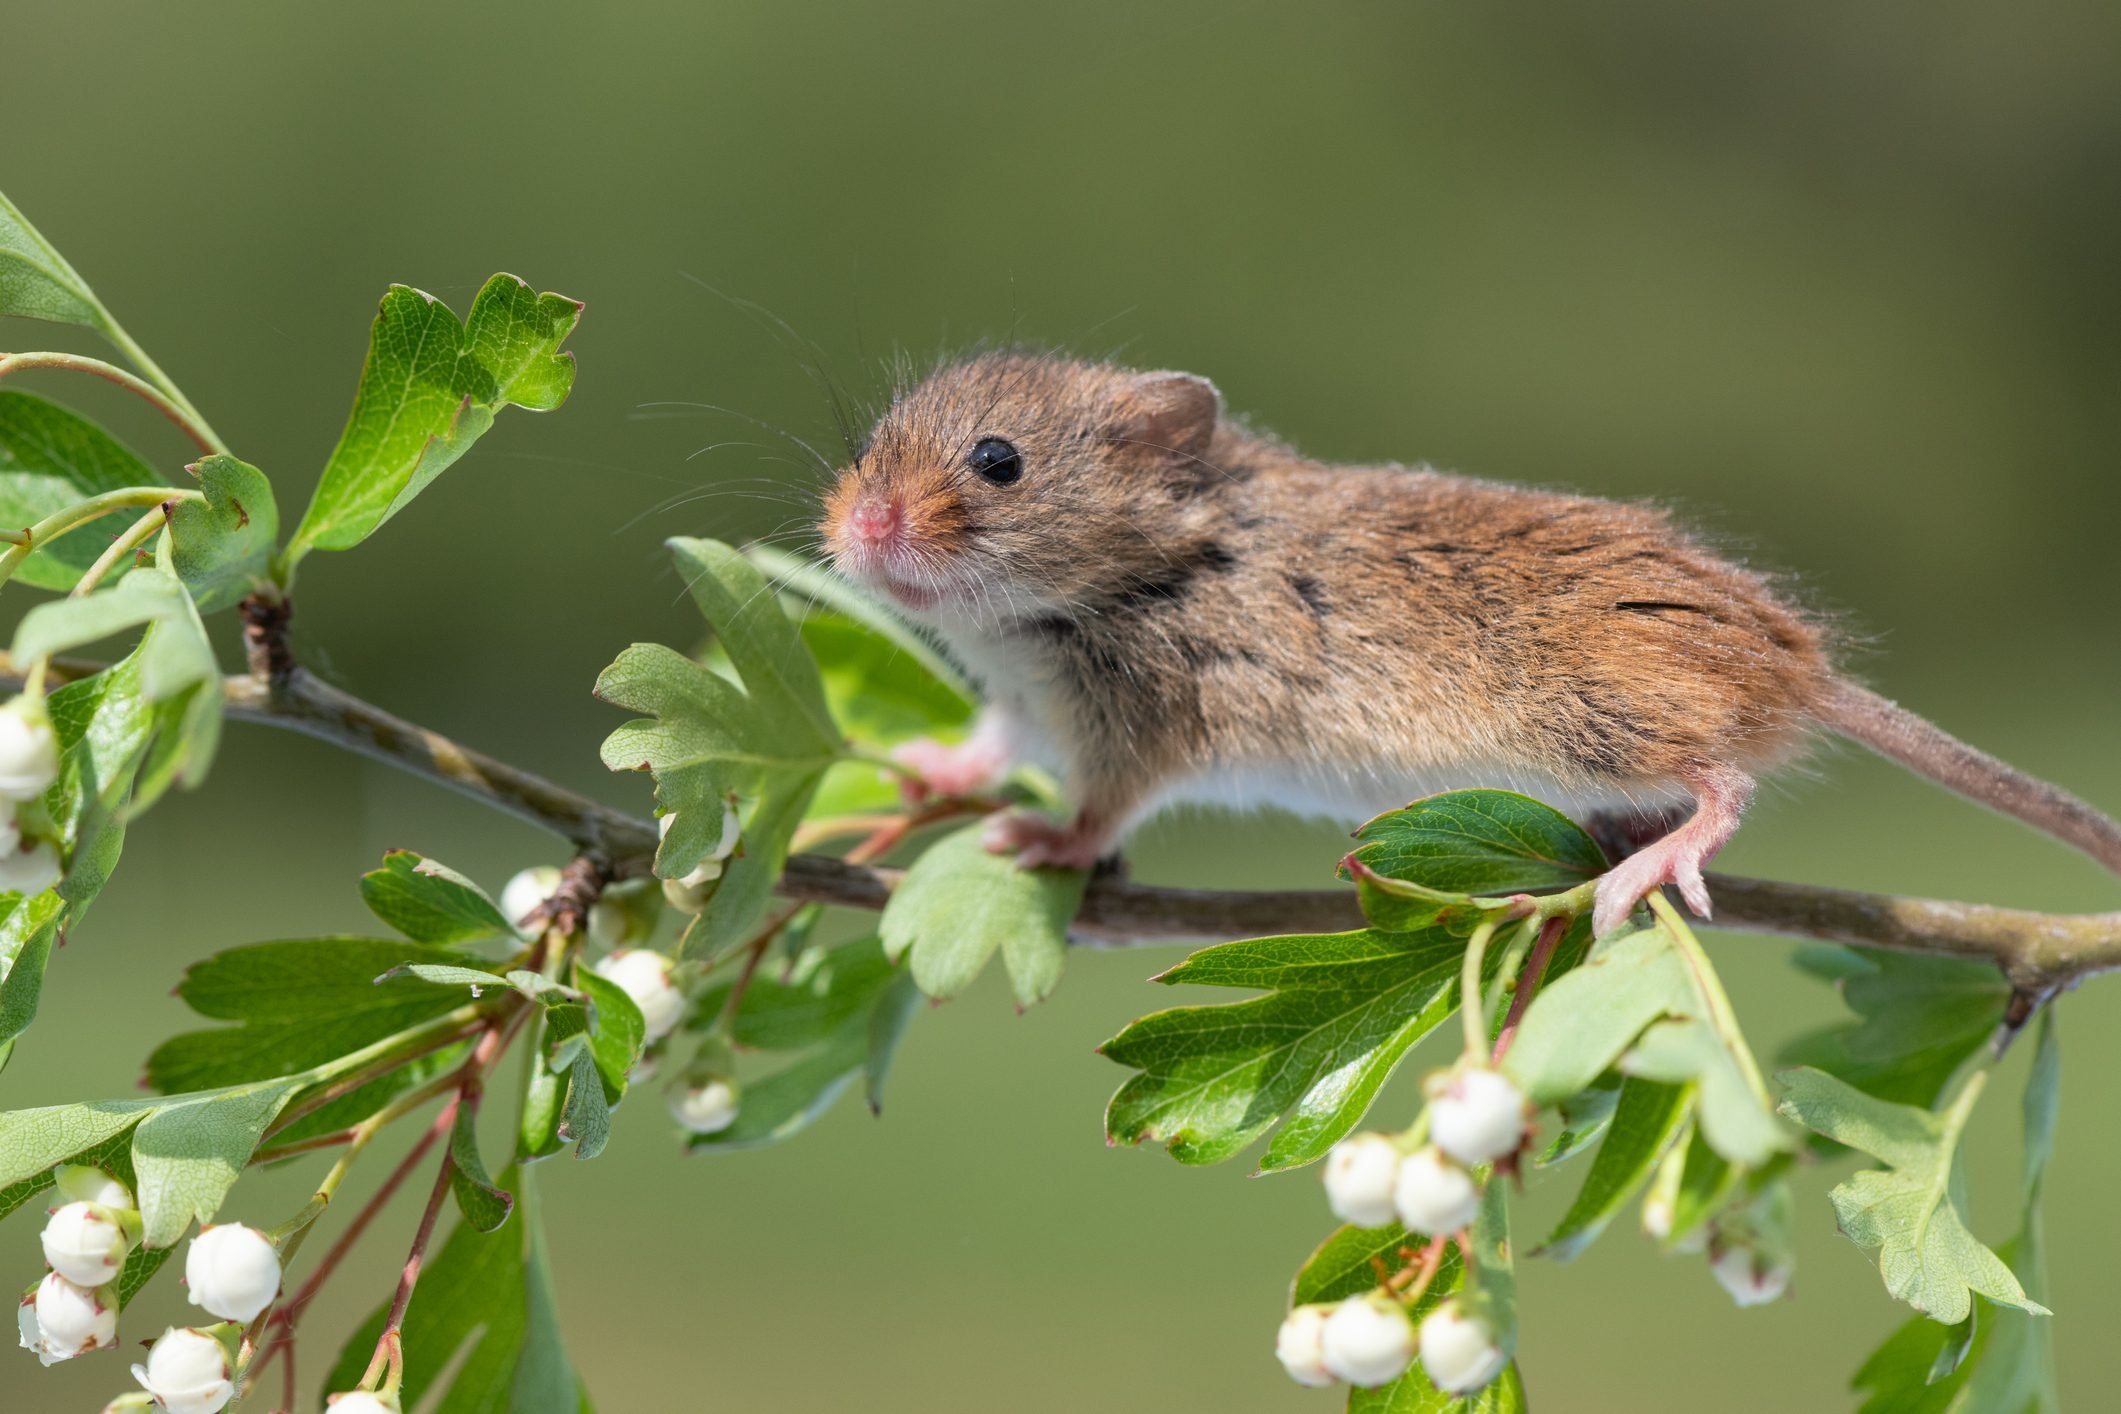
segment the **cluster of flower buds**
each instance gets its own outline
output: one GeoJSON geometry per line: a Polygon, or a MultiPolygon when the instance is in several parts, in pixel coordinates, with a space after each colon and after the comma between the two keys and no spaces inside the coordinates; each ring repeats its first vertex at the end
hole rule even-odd
{"type": "Polygon", "coordinates": [[[50,1272],[22,1301],[19,1316],[20,1342],[46,1365],[115,1345],[119,1306],[113,1284],[128,1254],[141,1236],[140,1218],[129,1190],[120,1181],[92,1167],[63,1166],[54,1174],[62,1204],[51,1210],[41,1241],[50,1272]]]}
{"type": "Polygon", "coordinates": [[[649,949],[634,948],[617,951],[594,964],[593,971],[615,984],[633,1000],[643,1015],[645,1042],[652,1044],[660,1040],[675,1028],[684,1015],[687,999],[674,981],[676,964],[667,956],[649,949]]]}
{"type": "Polygon", "coordinates": [[[151,1345],[145,1363],[132,1365],[132,1373],[152,1401],[153,1407],[168,1414],[218,1414],[234,1397],[234,1345],[242,1333],[235,1324],[226,1324],[208,1328],[169,1328],[151,1345]]]}
{"type": "MultiPolygon", "coordinates": [[[[712,891],[710,886],[719,880],[728,860],[735,852],[740,841],[741,825],[734,799],[725,803],[720,836],[699,864],[683,878],[664,880],[663,889],[667,902],[681,911],[696,914],[703,911],[712,891]]],[[[676,816],[664,815],[658,821],[661,834],[666,837],[676,816]]]]}
{"type": "Polygon", "coordinates": [[[58,779],[60,760],[57,738],[41,701],[20,695],[0,708],[0,869],[0,892],[39,893],[57,883],[62,874],[56,849],[49,842],[24,840],[17,813],[20,804],[40,798],[58,779]]]}
{"type": "MultiPolygon", "coordinates": [[[[1357,1227],[1380,1228],[1397,1221],[1410,1231],[1438,1237],[1466,1233],[1481,1212],[1483,1182],[1476,1169],[1514,1156],[1525,1141],[1530,1110],[1520,1090],[1500,1072],[1473,1060],[1432,1076],[1427,1084],[1426,1144],[1410,1148],[1411,1135],[1356,1134],[1333,1146],[1322,1169],[1328,1200],[1335,1216],[1357,1227]]],[[[1331,1305],[1299,1306],[1286,1317],[1277,1340],[1277,1357],[1297,1382],[1321,1386],[1338,1380],[1368,1388],[1396,1381],[1419,1354],[1424,1371],[1436,1388],[1455,1395],[1478,1390],[1493,1380],[1508,1363],[1491,1323],[1462,1299],[1444,1301],[1415,1326],[1404,1302],[1385,1290],[1374,1290],[1331,1305]]]]}
{"type": "Polygon", "coordinates": [[[1300,1384],[1323,1387],[1338,1381],[1372,1389],[1400,1379],[1419,1354],[1424,1373],[1436,1388],[1449,1394],[1469,1394],[1491,1383],[1508,1363],[1490,1322],[1453,1298],[1432,1309],[1416,1327],[1405,1304],[1378,1289],[1334,1303],[1302,1305],[1289,1312],[1277,1333],[1276,1354],[1289,1376],[1300,1384]]]}

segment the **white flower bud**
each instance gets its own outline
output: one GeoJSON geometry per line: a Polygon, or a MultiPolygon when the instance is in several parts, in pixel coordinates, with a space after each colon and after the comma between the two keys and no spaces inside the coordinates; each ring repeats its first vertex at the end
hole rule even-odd
{"type": "Polygon", "coordinates": [[[192,1240],[186,1257],[185,1278],[192,1303],[225,1320],[247,1323],[270,1305],[280,1289],[282,1273],[278,1252],[267,1236],[238,1222],[208,1226],[192,1240]]]}
{"type": "Polygon", "coordinates": [[[1334,1383],[1334,1376],[1324,1363],[1323,1332],[1331,1307],[1322,1303],[1295,1307],[1284,1319],[1277,1334],[1275,1353],[1288,1375],[1299,1384],[1314,1387],[1323,1387],[1334,1383]]]}
{"type": "Polygon", "coordinates": [[[562,870],[553,866],[533,866],[519,871],[504,885],[498,903],[501,914],[519,934],[527,938],[534,932],[535,928],[526,928],[523,920],[547,901],[558,889],[562,880],[562,870]]]}
{"type": "Polygon", "coordinates": [[[728,1128],[736,1119],[739,1111],[737,1086],[733,1080],[725,1077],[712,1077],[683,1087],[672,1086],[666,1101],[671,1115],[687,1131],[697,1134],[712,1134],[728,1128]]]}
{"type": "MultiPolygon", "coordinates": [[[[39,842],[28,848],[0,856],[0,892],[14,891],[27,895],[40,893],[56,884],[61,878],[62,872],[56,850],[49,842],[39,842]]],[[[0,720],[5,720],[5,714],[0,714],[0,720]]]]}
{"type": "Polygon", "coordinates": [[[1389,1224],[1394,1220],[1393,1189],[1402,1157],[1395,1142],[1378,1133],[1359,1133],[1334,1144],[1323,1167],[1323,1178],[1332,1212],[1345,1222],[1364,1228],[1375,1228],[1389,1224]]]}
{"type": "Polygon", "coordinates": [[[79,1285],[91,1288],[113,1280],[122,1266],[130,1245],[119,1215],[109,1208],[87,1202],[72,1202],[52,1211],[40,1238],[47,1263],[56,1273],[79,1285]]]}
{"type": "Polygon", "coordinates": [[[1792,1276],[1790,1266],[1772,1260],[1748,1247],[1730,1246],[1715,1252],[1711,1259],[1711,1271],[1739,1307],[1748,1307],[1774,1302],[1786,1293],[1792,1276]]]}
{"type": "Polygon", "coordinates": [[[1436,1144],[1450,1157],[1467,1166],[1506,1158],[1517,1150],[1523,1141],[1528,1118],[1526,1102],[1517,1087],[1499,1072],[1483,1066],[1465,1066],[1431,1079],[1428,1089],[1430,1134],[1436,1144]]]}
{"type": "Polygon", "coordinates": [[[685,997],[673,982],[673,962],[661,954],[645,949],[632,949],[612,954],[595,964],[594,971],[621,987],[643,1013],[646,1041],[651,1043],[668,1034],[682,1018],[685,1007],[685,997]]]}
{"type": "Polygon", "coordinates": [[[167,1414],[218,1414],[234,1395],[228,1351],[211,1333],[194,1328],[171,1328],[151,1346],[145,1365],[133,1365],[132,1374],[167,1414]]]}
{"type": "Polygon", "coordinates": [[[85,1165],[63,1165],[54,1170],[54,1180],[58,1193],[69,1202],[88,1202],[116,1210],[132,1209],[137,1206],[130,1190],[114,1176],[100,1169],[85,1165]]]}
{"type": "Polygon", "coordinates": [[[19,696],[0,709],[0,800],[26,801],[40,796],[56,781],[61,764],[57,740],[43,707],[19,696]]]}
{"type": "Polygon", "coordinates": [[[24,1304],[25,1317],[20,1320],[22,1345],[36,1352],[46,1366],[116,1344],[118,1305],[115,1292],[107,1286],[91,1288],[76,1284],[55,1272],[47,1275],[24,1304]]]}
{"type": "Polygon", "coordinates": [[[401,1414],[401,1405],[397,1400],[374,1392],[364,1391],[351,1391],[327,1396],[327,1406],[331,1414],[401,1414]]]}
{"type": "Polygon", "coordinates": [[[706,858],[717,861],[726,860],[735,852],[741,836],[741,824],[734,800],[725,803],[721,833],[715,845],[708,852],[706,858]]]}
{"type": "Polygon", "coordinates": [[[1402,1223],[1411,1231],[1432,1235],[1458,1232],[1470,1226],[1479,1213],[1482,1191],[1469,1171],[1450,1161],[1436,1145],[1427,1145],[1401,1162],[1394,1192],[1394,1205],[1402,1223]]]}
{"type": "Polygon", "coordinates": [[[1360,1388],[1387,1385],[1404,1373],[1414,1357],[1417,1335],[1403,1305],[1378,1291],[1347,1298],[1332,1309],[1322,1328],[1322,1356],[1325,1367],[1333,1374],[1360,1388]]]}
{"type": "Polygon", "coordinates": [[[1438,1389],[1451,1394],[1470,1394],[1492,1382],[1509,1362],[1487,1320],[1466,1313],[1455,1299],[1435,1308],[1421,1323],[1419,1336],[1420,1356],[1425,1373],[1438,1389]]]}
{"type": "Polygon", "coordinates": [[[691,884],[683,880],[662,880],[661,885],[666,904],[681,912],[695,915],[706,911],[709,895],[704,887],[691,884]]]}

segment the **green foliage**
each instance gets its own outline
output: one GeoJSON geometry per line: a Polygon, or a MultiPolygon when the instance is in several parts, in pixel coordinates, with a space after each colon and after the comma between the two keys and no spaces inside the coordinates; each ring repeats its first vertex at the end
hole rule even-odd
{"type": "Polygon", "coordinates": [[[1065,961],[1068,930],[1088,878],[1082,871],[1020,868],[1012,857],[992,853],[982,845],[982,826],[972,824],[935,843],[913,863],[885,906],[879,927],[885,950],[893,961],[910,956],[910,972],[923,993],[942,1000],[961,994],[998,950],[1020,1009],[1048,996],[1058,983],[1065,961]]]}
{"type": "Polygon", "coordinates": [[[85,282],[6,197],[0,193],[0,316],[12,315],[109,330],[109,318],[85,282]]]}
{"type": "Polygon", "coordinates": [[[36,1191],[56,1165],[78,1162],[118,1136],[129,1133],[135,1195],[141,1209],[145,1246],[166,1247],[180,1239],[193,1221],[209,1221],[255,1150],[265,1130],[292,1096],[318,1076],[288,1077],[164,1099],[87,1102],[0,1114],[0,1192],[20,1203],[36,1191]]]}
{"type": "MultiPolygon", "coordinates": [[[[2054,1373],[2051,1323],[2027,1310],[1976,1304],[1962,1324],[1949,1327],[1919,1315],[1900,1326],[1858,1371],[1851,1385],[1868,1393],[1859,1414],[1975,1414],[1989,1410],[2008,1410],[2015,1414],[2052,1414],[2060,1408],[2054,1373]]],[[[2060,1055],[2052,1008],[2043,1014],[2037,1050],[2023,1100],[2024,1186],[2020,1231],[1997,1252],[2036,1296],[2045,1286],[2044,1246],[2039,1213],[2040,1193],[2052,1151],[2059,1093],[2060,1055]]]]}
{"type": "Polygon", "coordinates": [[[229,455],[211,455],[192,466],[204,499],[178,501],[171,516],[169,535],[175,568],[202,615],[235,605],[247,595],[266,586],[270,560],[278,535],[278,508],[269,482],[259,470],[229,455]]]}
{"type": "Polygon", "coordinates": [[[499,409],[509,405],[547,411],[562,404],[573,382],[574,356],[559,349],[579,319],[582,305],[559,295],[537,294],[515,276],[500,274],[485,283],[463,325],[446,305],[419,290],[394,284],[386,294],[376,316],[354,406],[310,503],[283,554],[290,567],[313,549],[342,550],[357,545],[410,502],[490,428],[499,409]]]}
{"type": "MultiPolygon", "coordinates": [[[[483,1232],[471,1222],[460,1222],[422,1270],[403,1324],[404,1407],[430,1409],[439,1414],[588,1414],[589,1400],[567,1361],[554,1323],[550,1276],[538,1222],[531,1220],[483,1232]]],[[[359,1382],[384,1328],[387,1301],[351,1336],[322,1385],[324,1391],[347,1391],[359,1382]]],[[[500,1183],[522,1188],[529,1199],[529,1174],[502,1173],[500,1183]]]]}
{"type": "Polygon", "coordinates": [[[468,1104],[459,1106],[453,1122],[449,1157],[451,1189],[465,1221],[480,1232],[492,1232],[504,1224],[516,1205],[513,1195],[499,1187],[488,1175],[478,1150],[476,1111],[468,1104]]]}
{"type": "Polygon", "coordinates": [[[1535,1104],[1554,1104],[1585,1090],[1611,1068],[1648,1080],[1691,1087],[1691,1107],[1701,1132],[1717,1152],[1741,1167],[1756,1168],[1794,1145],[1794,1137],[1776,1121],[1772,1103],[1700,951],[1684,927],[1668,918],[1605,938],[1581,967],[1545,985],[1527,1010],[1504,1068],[1535,1104]]]}
{"type": "Polygon", "coordinates": [[[1967,1230],[1959,1142],[1986,1077],[1977,1072],[1943,1113],[1878,1100],[1821,1071],[1801,1068],[1782,1073],[1784,1113],[1813,1131],[1881,1160],[1886,1169],[1866,1170],[1837,1186],[1831,1196],[1841,1231],[1860,1246],[1877,1250],[1881,1275],[1889,1291],[1932,1319],[1950,1325],[1967,1319],[1975,1292],[2001,1304],[2044,1315],[2046,1309],[2030,1299],[2007,1265],[1967,1230]]]}
{"type": "Polygon", "coordinates": [[[1202,950],[1155,979],[1161,983],[1262,988],[1268,995],[1225,1005],[1182,1007],[1154,1013],[1131,1024],[1100,1049],[1108,1058],[1143,1072],[1124,1083],[1107,1108],[1107,1135],[1115,1143],[1163,1142],[1183,1164],[1215,1163],[1235,1155],[1290,1113],[1259,1167],[1270,1172],[1310,1163],[1353,1129],[1406,1051],[1455,1012],[1464,940],[1439,926],[1412,933],[1368,929],[1339,934],[1290,936],[1226,944],[1202,950]]]}
{"type": "Polygon", "coordinates": [[[1492,896],[1569,887],[1596,877],[1607,868],[1602,853],[1581,827],[1545,803],[1515,793],[1495,790],[1470,790],[1437,794],[1371,820],[1355,832],[1362,845],[1349,856],[1349,863],[1391,880],[1418,885],[1430,895],[1492,896]]]}
{"type": "MultiPolygon", "coordinates": [[[[0,388],[0,524],[23,529],[97,495],[128,488],[154,486],[161,481],[142,459],[95,422],[37,395],[10,388],[0,388]]],[[[51,590],[69,590],[106,547],[108,536],[92,528],[34,545],[13,576],[27,584],[51,590]]],[[[125,508],[82,523],[93,528],[114,513],[113,527],[141,514],[140,508],[125,508]]],[[[4,247],[0,247],[0,271],[5,269],[4,247]]]]}
{"type": "MultiPolygon", "coordinates": [[[[1102,1054],[1143,1072],[1123,1085],[1107,1110],[1107,1133],[1114,1143],[1163,1142],[1182,1163],[1215,1163],[1240,1151],[1290,1113],[1260,1164],[1265,1172],[1311,1163],[1354,1128],[1405,1053],[1455,1011],[1466,921],[1474,896],[1573,885],[1598,851],[1587,835],[1552,808],[1508,792],[1463,791],[1426,798],[1363,827],[1364,844],[1348,861],[1371,927],[1346,933],[1261,939],[1206,948],[1156,979],[1162,983],[1261,988],[1269,995],[1228,1005],[1177,1008],[1141,1018],[1104,1045],[1102,1054]]],[[[1577,929],[1557,951],[1549,976],[1568,970],[1585,930],[1577,929]]],[[[1503,960],[1496,948],[1487,958],[1490,976],[1503,960]]]]}
{"type": "MultiPolygon", "coordinates": [[[[790,1137],[817,1119],[858,1078],[865,1078],[871,1107],[880,1110],[884,1077],[919,995],[910,978],[895,968],[878,939],[868,937],[827,949],[810,949],[779,978],[762,972],[751,980],[729,1021],[730,1038],[740,1048],[793,1058],[762,1077],[745,1079],[738,1117],[727,1129],[688,1140],[692,1152],[733,1150],[763,1146],[790,1137]]],[[[702,997],[698,1013],[712,1024],[725,1006],[729,988],[721,986],[702,997]]]]}
{"type": "Polygon", "coordinates": [[[603,744],[602,758],[610,769],[652,771],[659,803],[673,820],[656,856],[658,877],[682,878],[700,863],[721,835],[724,802],[734,794],[744,805],[741,849],[727,863],[707,909],[686,932],[681,952],[686,959],[713,959],[745,940],[761,918],[792,838],[826,769],[842,756],[843,747],[814,664],[758,568],[719,542],[681,539],[669,542],[678,568],[737,680],[733,681],[664,647],[638,644],[626,650],[598,679],[596,694],[616,706],[650,715],[621,725],[603,744]]]}
{"type": "Polygon", "coordinates": [[[1604,1139],[1573,1203],[1538,1253],[1566,1260],[1586,1249],[1616,1214],[1648,1182],[1662,1156],[1684,1132],[1691,1096],[1688,1087],[1630,1077],[1623,1080],[1604,1139]]]}
{"type": "Polygon", "coordinates": [[[383,975],[403,965],[457,965],[469,960],[461,953],[401,941],[334,937],[266,942],[224,951],[189,967],[177,991],[199,1015],[239,1025],[182,1033],[158,1045],[147,1061],[148,1082],[166,1093],[257,1081],[318,1066],[446,1014],[466,999],[460,994],[405,981],[379,982],[383,975]]]}
{"type": "Polygon", "coordinates": [[[513,942],[515,933],[492,899],[473,882],[448,867],[410,851],[393,850],[385,854],[381,867],[363,876],[360,887],[363,901],[380,920],[415,941],[442,946],[456,946],[498,938],[513,942]]]}
{"type": "Polygon", "coordinates": [[[1780,1059],[1788,1066],[1806,1065],[1823,1070],[1878,1098],[1925,1107],[1932,1107],[1961,1066],[1993,1037],[2010,991],[2007,983],[1994,966],[1973,961],[1866,949],[1817,946],[1801,950],[1796,963],[1808,973],[1832,982],[1856,1017],[1809,1033],[1790,1043],[1780,1059]]]}

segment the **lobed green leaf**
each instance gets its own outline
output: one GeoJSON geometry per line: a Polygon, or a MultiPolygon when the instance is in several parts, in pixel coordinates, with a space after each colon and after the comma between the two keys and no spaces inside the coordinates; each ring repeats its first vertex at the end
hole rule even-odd
{"type": "Polygon", "coordinates": [[[269,563],[278,538],[278,510],[270,484],[258,469],[227,454],[210,455],[191,467],[205,500],[179,500],[172,512],[169,531],[174,567],[202,614],[232,606],[268,582],[269,563]]]}
{"type": "MultiPolygon", "coordinates": [[[[1377,1092],[1409,1049],[1454,1012],[1465,942],[1441,926],[1403,934],[1374,930],[1251,940],[1204,949],[1157,979],[1161,982],[1269,988],[1269,995],[1230,1004],[1180,1007],[1136,1020],[1100,1049],[1108,1058],[1141,1071],[1122,1086],[1107,1108],[1107,1133],[1111,1143],[1163,1142],[1182,1163],[1210,1163],[1232,1157],[1289,1114],[1260,1165],[1265,1172],[1315,1161],[1359,1122],[1377,1092]]],[[[1499,965],[1501,949],[1492,949],[1489,970],[1499,965]]]]}
{"type": "Polygon", "coordinates": [[[579,319],[582,305],[555,294],[538,295],[513,275],[499,274],[480,290],[463,325],[448,307],[424,292],[393,284],[380,304],[350,418],[284,554],[291,565],[312,549],[344,550],[366,539],[467,451],[508,404],[546,411],[563,403],[573,379],[573,355],[559,350],[579,319]]]}
{"type": "Polygon", "coordinates": [[[885,905],[879,926],[885,954],[894,961],[910,956],[910,972],[923,992],[940,1000],[959,995],[999,951],[1020,1009],[1047,997],[1059,981],[1067,951],[1067,933],[1089,877],[1081,870],[1021,869],[1013,858],[989,852],[982,843],[982,827],[974,823],[939,840],[915,860],[885,905]]]}
{"type": "Polygon", "coordinates": [[[1570,887],[1602,874],[1608,866],[1598,846],[1581,827],[1553,807],[1524,795],[1500,790],[1462,790],[1431,796],[1369,821],[1355,833],[1362,844],[1349,858],[1388,879],[1406,881],[1440,893],[1486,897],[1570,887]]]}

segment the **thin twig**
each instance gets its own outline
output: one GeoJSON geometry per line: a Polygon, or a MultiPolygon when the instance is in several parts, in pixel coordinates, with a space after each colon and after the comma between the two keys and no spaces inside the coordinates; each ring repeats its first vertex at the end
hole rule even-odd
{"type": "MultiPolygon", "coordinates": [[[[1721,927],[1991,962],[2027,994],[2044,997],[2089,975],[2121,968],[2121,912],[2071,915],[1817,887],[1713,874],[1707,877],[1721,927]]],[[[245,676],[224,684],[230,716],[309,734],[441,783],[558,833],[607,863],[614,878],[647,874],[658,839],[652,822],[620,811],[400,719],[297,669],[278,692],[245,676]]],[[[1221,891],[1155,887],[1102,875],[1090,882],[1071,932],[1078,944],[1107,947],[1362,928],[1353,891],[1221,891]]],[[[880,909],[903,871],[813,855],[794,855],[776,889],[788,899],[862,909],[880,909]]],[[[60,664],[59,675],[78,676],[91,665],[60,664]]]]}
{"type": "Polygon", "coordinates": [[[1493,1047],[1490,1064],[1500,1064],[1512,1042],[1526,1010],[1535,995],[1554,952],[1571,925],[1569,917],[1559,916],[1546,919],[1521,972],[1515,990],[1493,1047]]]}
{"type": "Polygon", "coordinates": [[[96,358],[58,352],[28,352],[0,355],[0,379],[14,372],[44,369],[87,373],[113,383],[152,405],[175,425],[206,455],[226,451],[187,403],[181,406],[161,390],[126,370],[96,358]]]}

